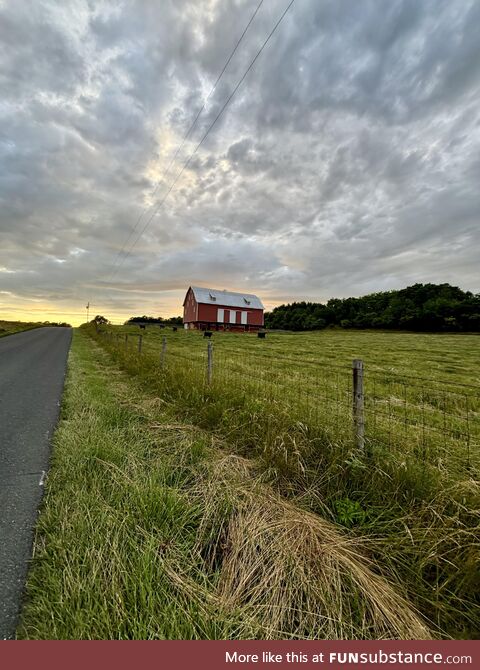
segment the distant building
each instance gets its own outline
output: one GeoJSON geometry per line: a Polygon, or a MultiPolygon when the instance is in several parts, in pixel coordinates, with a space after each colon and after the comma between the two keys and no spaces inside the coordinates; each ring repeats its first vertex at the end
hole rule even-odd
{"type": "Polygon", "coordinates": [[[219,330],[255,332],[262,328],[264,323],[264,306],[258,297],[254,295],[200,287],[190,287],[187,291],[183,305],[184,309],[184,329],[219,330]]]}

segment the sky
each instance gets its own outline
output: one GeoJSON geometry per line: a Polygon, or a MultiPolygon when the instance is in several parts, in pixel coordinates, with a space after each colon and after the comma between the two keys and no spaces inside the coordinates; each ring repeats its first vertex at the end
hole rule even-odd
{"type": "Polygon", "coordinates": [[[194,151],[290,1],[264,0],[214,91],[210,92],[260,0],[35,0],[0,0],[0,319],[86,321],[86,303],[91,303],[90,316],[101,313],[118,324],[132,315],[181,315],[183,299],[189,284],[258,294],[267,308],[297,299],[319,301],[401,288],[416,282],[447,282],[480,293],[479,253],[480,217],[480,2],[441,0],[296,0],[200,147],[194,151]],[[182,141],[204,103],[204,108],[183,146],[182,141]]]}

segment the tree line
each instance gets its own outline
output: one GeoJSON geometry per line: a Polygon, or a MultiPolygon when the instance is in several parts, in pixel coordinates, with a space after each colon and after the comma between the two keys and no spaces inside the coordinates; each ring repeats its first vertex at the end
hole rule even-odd
{"type": "Polygon", "coordinates": [[[418,283],[404,289],[374,293],[357,298],[331,299],[325,304],[305,301],[278,306],[270,312],[265,313],[265,326],[270,329],[281,329],[299,331],[324,329],[325,327],[389,329],[417,331],[454,332],[480,332],[480,294],[475,294],[447,284],[422,284],[418,283]]]}
{"type": "MultiPolygon", "coordinates": [[[[143,315],[145,316],[135,316],[130,318],[124,322],[124,325],[149,324],[169,325],[178,326],[182,324],[182,318],[181,316],[166,318],[149,316],[143,315]]],[[[89,322],[98,326],[105,325],[110,325],[111,323],[109,319],[102,315],[97,315],[89,322]]]]}
{"type": "Polygon", "coordinates": [[[172,317],[168,318],[148,316],[135,316],[127,320],[124,325],[141,324],[139,323],[152,324],[175,325],[181,325],[183,320],[181,316],[172,317]]]}

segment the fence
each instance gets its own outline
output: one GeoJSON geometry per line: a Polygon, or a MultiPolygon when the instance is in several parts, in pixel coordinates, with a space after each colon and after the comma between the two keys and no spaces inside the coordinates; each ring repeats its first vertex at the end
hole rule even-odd
{"type": "Polygon", "coordinates": [[[236,351],[214,346],[213,342],[195,338],[195,347],[180,338],[146,338],[142,335],[122,335],[104,331],[99,334],[126,354],[146,357],[165,373],[189,375],[184,383],[194,385],[198,391],[222,399],[228,408],[229,400],[238,404],[239,396],[257,407],[267,416],[282,414],[311,433],[327,435],[331,441],[348,442],[361,452],[373,454],[379,449],[387,450],[399,465],[410,457],[444,470],[453,469],[471,472],[480,467],[480,388],[473,385],[449,383],[439,380],[398,374],[366,367],[362,360],[356,359],[345,365],[336,365],[294,356],[268,355],[260,352],[236,351]]]}

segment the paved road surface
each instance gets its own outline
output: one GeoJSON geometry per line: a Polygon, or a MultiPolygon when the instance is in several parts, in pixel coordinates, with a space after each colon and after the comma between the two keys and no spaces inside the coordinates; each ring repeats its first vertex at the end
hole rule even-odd
{"type": "Polygon", "coordinates": [[[38,506],[41,499],[44,474],[48,469],[51,436],[57,421],[66,368],[66,362],[71,339],[71,329],[50,327],[32,330],[0,338],[0,639],[14,637],[25,579],[32,546],[33,532],[38,506]]]}

